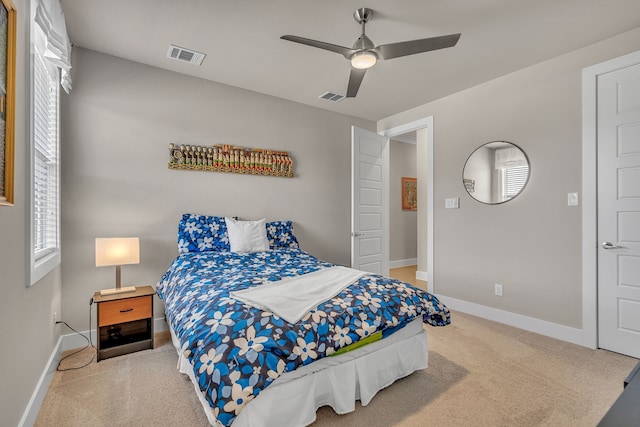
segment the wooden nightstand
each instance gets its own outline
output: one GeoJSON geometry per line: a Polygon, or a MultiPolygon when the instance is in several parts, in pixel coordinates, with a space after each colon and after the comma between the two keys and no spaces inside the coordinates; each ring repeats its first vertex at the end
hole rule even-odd
{"type": "Polygon", "coordinates": [[[97,306],[97,323],[98,327],[97,350],[97,361],[104,359],[154,347],[153,316],[153,297],[156,291],[150,286],[142,286],[136,288],[135,292],[101,296],[99,291],[95,293],[93,299],[97,306]]]}

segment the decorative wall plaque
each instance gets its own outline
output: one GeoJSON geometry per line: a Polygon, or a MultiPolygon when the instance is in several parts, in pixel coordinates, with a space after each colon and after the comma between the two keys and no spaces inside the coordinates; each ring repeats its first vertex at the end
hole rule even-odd
{"type": "Polygon", "coordinates": [[[293,177],[293,161],[288,152],[257,148],[250,148],[228,145],[199,146],[191,145],[181,145],[169,144],[170,155],[168,168],[173,169],[196,170],[246,174],[269,176],[293,177]]]}

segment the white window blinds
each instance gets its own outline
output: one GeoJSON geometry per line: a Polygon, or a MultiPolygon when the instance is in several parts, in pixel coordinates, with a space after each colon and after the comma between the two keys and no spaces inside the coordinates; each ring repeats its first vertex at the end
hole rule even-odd
{"type": "Polygon", "coordinates": [[[47,66],[39,52],[34,59],[34,76],[33,89],[34,93],[33,118],[33,157],[33,196],[34,248],[36,261],[59,247],[59,199],[58,136],[58,100],[57,69],[47,66]]]}
{"type": "Polygon", "coordinates": [[[528,177],[528,165],[522,166],[505,167],[503,174],[504,181],[503,186],[503,200],[505,201],[517,195],[525,185],[528,177]]]}

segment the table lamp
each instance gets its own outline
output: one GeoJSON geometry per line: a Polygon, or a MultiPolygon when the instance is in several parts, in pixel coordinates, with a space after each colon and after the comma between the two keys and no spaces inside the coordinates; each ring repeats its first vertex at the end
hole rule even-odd
{"type": "Polygon", "coordinates": [[[121,287],[121,266],[131,264],[139,264],[139,238],[95,238],[95,257],[96,267],[111,266],[116,266],[116,287],[111,289],[100,290],[100,295],[109,295],[136,291],[134,286],[121,287]]]}

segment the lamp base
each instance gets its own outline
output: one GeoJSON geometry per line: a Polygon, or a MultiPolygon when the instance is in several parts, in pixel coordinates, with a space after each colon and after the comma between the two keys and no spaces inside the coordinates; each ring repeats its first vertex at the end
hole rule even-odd
{"type": "Polygon", "coordinates": [[[135,292],[136,288],[133,286],[128,286],[126,287],[114,288],[101,290],[99,294],[103,296],[106,295],[111,295],[123,293],[135,292]]]}

